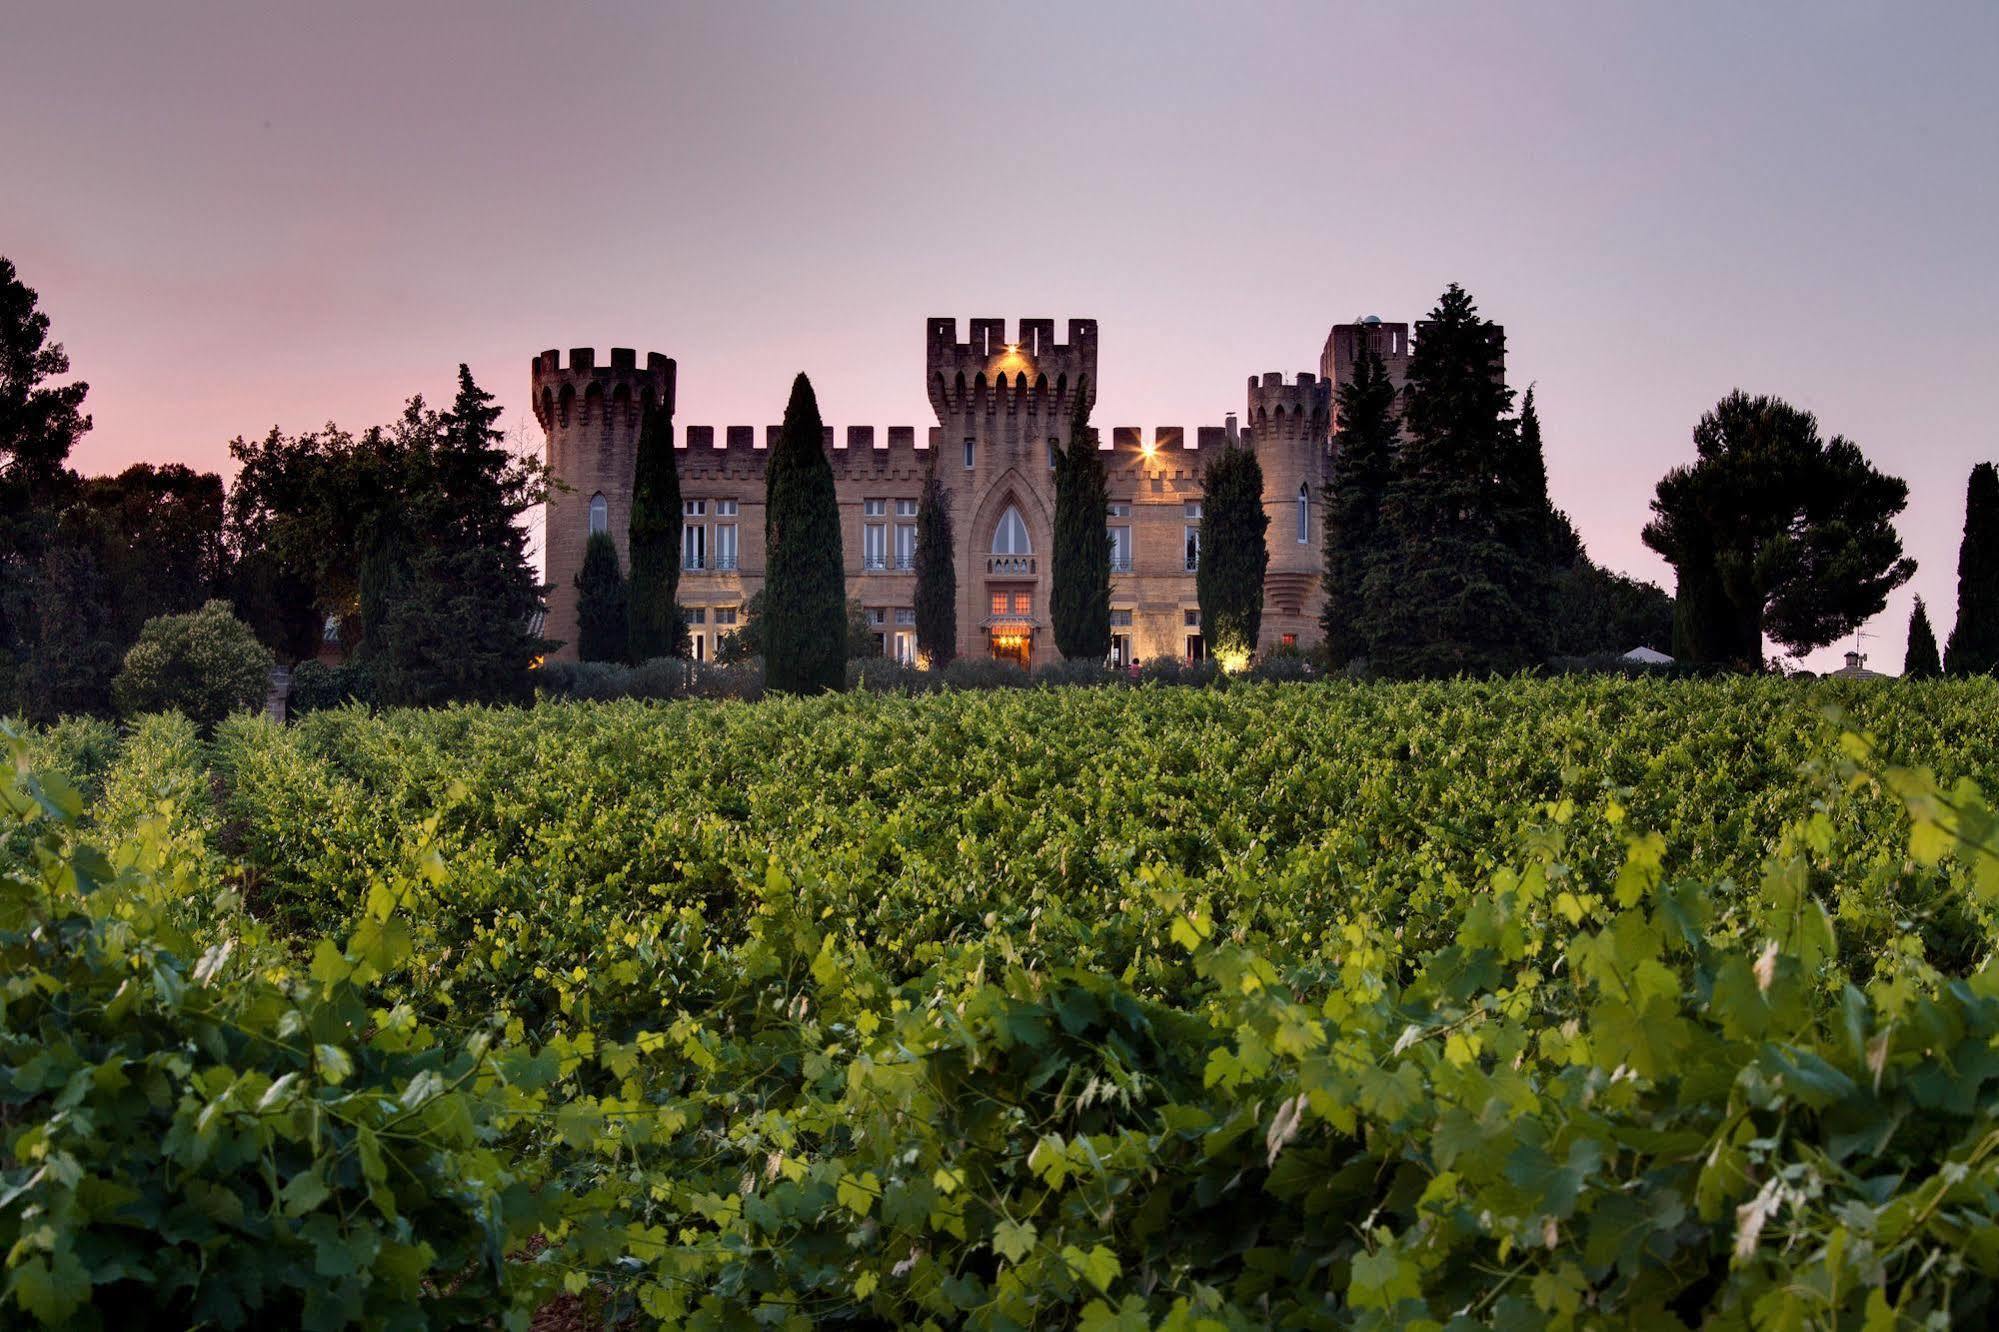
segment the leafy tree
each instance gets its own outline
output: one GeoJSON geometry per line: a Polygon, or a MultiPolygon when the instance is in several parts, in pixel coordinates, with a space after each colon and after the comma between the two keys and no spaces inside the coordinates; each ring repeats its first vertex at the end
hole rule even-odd
{"type": "Polygon", "coordinates": [[[1453,283],[1433,309],[1412,354],[1404,402],[1404,434],[1383,506],[1389,536],[1384,557],[1367,573],[1362,628],[1376,670],[1394,676],[1430,676],[1514,671],[1538,663],[1547,653],[1551,572],[1547,559],[1545,475],[1523,451],[1503,374],[1504,341],[1500,327],[1480,317],[1470,295],[1453,283]]]}
{"type": "Polygon", "coordinates": [[[434,706],[457,701],[499,704],[525,701],[531,694],[528,666],[541,644],[526,634],[526,620],[506,613],[519,604],[518,571],[492,547],[423,550],[394,570],[383,590],[381,618],[366,643],[366,657],[375,685],[375,700],[386,706],[434,706]]]}
{"type": "Polygon", "coordinates": [[[630,653],[634,661],[684,653],[688,634],[676,600],[683,525],[683,511],[670,413],[662,402],[647,401],[637,447],[631,515],[628,530],[630,577],[627,593],[630,653]]]}
{"type": "Polygon", "coordinates": [[[1672,598],[1654,584],[1632,578],[1600,566],[1583,553],[1572,563],[1554,573],[1550,650],[1555,655],[1573,657],[1621,654],[1641,645],[1660,652],[1671,652],[1674,636],[1674,608],[1672,598]]]}
{"type": "Polygon", "coordinates": [[[1050,440],[1056,458],[1053,548],[1050,564],[1050,616],[1056,646],[1065,658],[1100,662],[1110,651],[1110,542],[1107,524],[1108,482],[1096,432],[1089,423],[1094,387],[1079,380],[1074,394],[1068,446],[1064,448],[1050,440]]]}
{"type": "Polygon", "coordinates": [[[1943,674],[1936,638],[1922,598],[1917,596],[1909,625],[1903,672],[1906,678],[1936,678],[1943,674]]]}
{"type": "Polygon", "coordinates": [[[214,598],[192,613],[157,617],[147,622],[126,656],[113,688],[118,710],[127,717],[149,712],[176,711],[203,727],[212,726],[233,712],[261,708],[269,692],[272,655],[257,639],[251,628],[235,617],[226,601],[214,598]]]}
{"type": "Polygon", "coordinates": [[[49,505],[68,479],[65,462],[75,441],[91,428],[91,419],[80,411],[88,389],[84,382],[52,386],[47,381],[69,374],[70,363],[62,344],[48,342],[49,316],[38,309],[38,294],[19,280],[13,262],[0,255],[0,520],[5,522],[0,551],[18,553],[19,525],[33,508],[49,505]]]}
{"type": "Polygon", "coordinates": [[[1951,675],[1999,674],[1999,469],[1987,461],[1973,468],[1968,482],[1964,531],[1959,553],[1957,615],[1944,656],[1944,666],[1951,675]]]}
{"type": "Polygon", "coordinates": [[[934,459],[919,502],[916,544],[914,610],[919,652],[931,670],[940,670],[951,663],[957,652],[957,606],[958,590],[954,564],[954,534],[948,492],[944,489],[934,459]]]}
{"type": "Polygon", "coordinates": [[[14,704],[33,722],[50,722],[70,715],[108,715],[111,710],[111,683],[118,668],[122,647],[112,623],[107,583],[88,544],[63,539],[46,545],[25,576],[7,587],[8,614],[19,635],[19,660],[13,671],[14,704]]]}
{"type": "Polygon", "coordinates": [[[1263,474],[1254,450],[1232,441],[1204,466],[1199,560],[1196,581],[1203,631],[1210,653],[1226,664],[1238,660],[1244,665],[1257,647],[1264,594],[1264,580],[1269,558],[1266,537],[1270,517],[1263,506],[1263,474]]]}
{"type": "Polygon", "coordinates": [[[823,445],[823,426],[810,380],[802,373],[796,376],[778,439],[766,468],[766,579],[762,632],[767,688],[777,692],[816,693],[844,688],[847,622],[844,567],[835,481],[823,445]]]}
{"type": "Polygon", "coordinates": [[[1694,429],[1697,462],[1673,469],[1659,482],[1643,540],[1676,567],[1677,574],[1675,655],[1690,663],[1760,667],[1765,636],[1797,653],[1824,646],[1851,632],[1884,606],[1888,594],[1914,574],[1915,562],[1905,557],[1892,521],[1907,503],[1906,483],[1876,471],[1852,443],[1841,437],[1824,442],[1814,416],[1773,397],[1750,397],[1738,390],[1722,400],[1694,429]]]}
{"type": "Polygon", "coordinates": [[[1336,451],[1325,493],[1325,602],[1321,625],[1330,662],[1336,667],[1369,656],[1369,645],[1361,627],[1371,618],[1364,601],[1369,571],[1382,559],[1389,536],[1381,513],[1393,469],[1399,429],[1395,412],[1395,392],[1382,359],[1370,348],[1364,349],[1350,380],[1338,387],[1336,451]]]}
{"type": "Polygon", "coordinates": [[[846,659],[851,660],[878,658],[884,655],[882,640],[875,626],[869,618],[866,607],[857,599],[849,599],[846,604],[846,659]]]}
{"type": "Polygon", "coordinates": [[[217,473],[198,473],[180,464],[153,465],[140,463],[113,477],[88,478],[79,484],[76,503],[63,522],[91,545],[107,583],[115,638],[124,645],[136,641],[142,626],[155,617],[189,612],[201,606],[224,582],[224,488],[217,473]]]}
{"type": "Polygon", "coordinates": [[[582,566],[574,581],[579,592],[578,605],[579,634],[578,655],[580,660],[624,662],[629,656],[627,589],[619,565],[617,546],[608,533],[598,532],[588,537],[582,566]]]}

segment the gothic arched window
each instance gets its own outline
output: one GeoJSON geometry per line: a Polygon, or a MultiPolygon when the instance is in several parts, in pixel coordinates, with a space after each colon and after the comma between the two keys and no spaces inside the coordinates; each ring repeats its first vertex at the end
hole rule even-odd
{"type": "Polygon", "coordinates": [[[998,555],[1026,555],[1032,553],[1027,528],[1016,507],[1009,506],[1002,515],[995,529],[991,553],[998,555]]]}
{"type": "Polygon", "coordinates": [[[608,505],[605,495],[598,493],[591,498],[589,505],[588,530],[591,535],[608,532],[608,505]]]}

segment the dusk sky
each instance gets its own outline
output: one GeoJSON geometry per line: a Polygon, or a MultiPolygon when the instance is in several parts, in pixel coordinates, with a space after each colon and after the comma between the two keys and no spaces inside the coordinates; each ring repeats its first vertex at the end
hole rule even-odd
{"type": "Polygon", "coordinates": [[[1249,373],[1315,369],[1329,326],[1369,313],[1413,322],[1456,280],[1508,331],[1510,381],[1538,386],[1553,491],[1602,563],[1672,585],[1638,536],[1659,473],[1692,456],[1691,425],[1732,387],[1786,396],[1912,487],[1900,533],[1922,568],[1871,627],[1870,665],[1897,670],[1914,592],[1948,634],[1967,471],[1999,453],[1999,5],[1212,4],[221,5],[0,2],[0,241],[68,347],[96,424],[71,461],[88,473],[151,459],[227,471],[232,436],[387,421],[410,393],[447,401],[460,360],[504,402],[525,443],[529,357],[545,347],[628,346],[678,359],[680,425],[776,422],[795,371],[811,374],[828,424],[931,425],[921,375],[927,316],[1094,317],[1102,324],[1098,425],[1199,426],[1240,410],[1249,373]]]}

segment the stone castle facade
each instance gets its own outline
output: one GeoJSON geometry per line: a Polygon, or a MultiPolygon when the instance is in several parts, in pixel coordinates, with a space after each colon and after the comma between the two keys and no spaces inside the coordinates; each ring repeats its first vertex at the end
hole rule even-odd
{"type": "MultiPolygon", "coordinates": [[[[1049,619],[1049,562],[1054,514],[1053,445],[1067,446],[1075,394],[1096,395],[1098,327],[1094,320],[1071,319],[1060,341],[1053,320],[1020,319],[1011,337],[1002,319],[972,319],[961,343],[954,318],[926,321],[926,382],[937,425],[826,430],[825,446],[837,482],[848,593],[865,607],[887,655],[913,660],[916,509],[928,473],[938,468],[952,508],[960,655],[1001,657],[1034,667],[1058,659],[1049,619]]],[[[573,659],[577,634],[575,579],[591,532],[608,531],[625,561],[637,438],[644,400],[675,404],[675,362],[616,348],[605,366],[585,349],[543,352],[531,362],[533,402],[547,441],[546,462],[560,487],[547,503],[544,547],[550,606],[543,633],[565,643],[556,656],[573,659]]],[[[1256,450],[1263,470],[1269,560],[1260,651],[1318,638],[1322,557],[1321,497],[1334,449],[1333,387],[1349,378],[1362,345],[1373,345],[1400,388],[1409,362],[1409,326],[1368,320],[1332,328],[1318,374],[1250,376],[1240,439],[1256,450]]],[[[1109,477],[1114,659],[1205,656],[1195,588],[1203,463],[1238,427],[1099,428],[1109,477]]],[[[743,608],[764,581],[764,465],[780,428],[678,426],[676,444],[685,523],[679,597],[688,614],[693,653],[704,660],[742,623],[743,608]]]]}

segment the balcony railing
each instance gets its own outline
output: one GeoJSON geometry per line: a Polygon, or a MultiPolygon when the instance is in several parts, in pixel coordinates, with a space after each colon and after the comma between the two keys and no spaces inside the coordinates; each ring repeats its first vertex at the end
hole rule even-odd
{"type": "Polygon", "coordinates": [[[703,571],[706,567],[703,556],[696,554],[694,555],[685,555],[682,564],[683,571],[703,571]]]}
{"type": "Polygon", "coordinates": [[[885,570],[887,566],[886,558],[879,554],[864,555],[863,568],[867,571],[878,571],[885,570]]]}
{"type": "Polygon", "coordinates": [[[913,570],[913,556],[905,555],[898,555],[894,562],[894,569],[899,572],[908,572],[913,570]]]}
{"type": "Polygon", "coordinates": [[[1126,573],[1131,571],[1132,563],[1130,553],[1120,553],[1114,552],[1110,557],[1109,567],[1112,572],[1126,573]]]}
{"type": "Polygon", "coordinates": [[[719,571],[734,571],[738,569],[738,557],[735,553],[719,554],[714,560],[714,568],[719,571]]]}
{"type": "Polygon", "coordinates": [[[1031,575],[1035,573],[1035,558],[1031,555],[1013,555],[995,554],[988,557],[988,573],[1006,575],[1031,575]]]}
{"type": "Polygon", "coordinates": [[[1184,567],[1187,572],[1195,572],[1198,568],[1199,559],[1198,554],[1190,554],[1185,557],[1184,563],[1184,567]]]}

